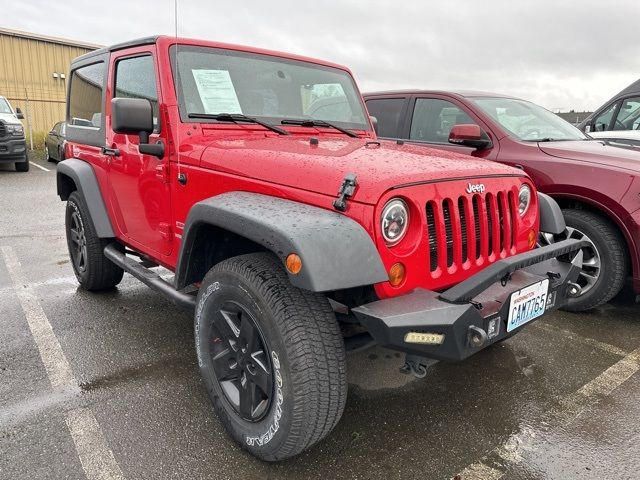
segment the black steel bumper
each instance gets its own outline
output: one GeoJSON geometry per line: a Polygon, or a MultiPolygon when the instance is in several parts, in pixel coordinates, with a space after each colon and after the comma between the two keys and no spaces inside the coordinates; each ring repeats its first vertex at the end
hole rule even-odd
{"type": "Polygon", "coordinates": [[[25,138],[17,138],[4,138],[0,139],[0,163],[5,162],[17,162],[26,161],[27,157],[26,141],[25,138]]]}
{"type": "Polygon", "coordinates": [[[569,298],[577,293],[575,283],[582,265],[582,247],[586,246],[585,241],[567,240],[555,244],[498,261],[472,277],[442,293],[420,289],[402,296],[378,301],[355,308],[353,312],[379,344],[413,355],[441,360],[458,361],[466,358],[494,343],[517,333],[523,325],[507,333],[507,325],[511,294],[548,278],[549,284],[545,313],[566,305],[569,298]],[[432,343],[415,343],[416,334],[436,334],[427,336],[432,343]]]}

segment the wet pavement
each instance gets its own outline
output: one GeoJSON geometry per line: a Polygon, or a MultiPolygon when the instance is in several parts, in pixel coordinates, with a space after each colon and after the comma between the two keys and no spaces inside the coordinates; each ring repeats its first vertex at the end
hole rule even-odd
{"type": "Polygon", "coordinates": [[[377,347],[348,355],[349,397],[342,421],[328,438],[301,456],[278,464],[265,464],[247,455],[228,439],[212,411],[196,365],[191,317],[127,275],[117,290],[94,295],[78,289],[67,255],[63,224],[64,206],[55,195],[55,165],[34,160],[49,172],[33,167],[28,174],[0,166],[0,479],[91,479],[93,450],[104,452],[115,469],[106,478],[141,479],[187,478],[238,479],[324,478],[517,479],[640,478],[640,308],[628,296],[588,314],[555,313],[529,327],[519,335],[460,364],[436,364],[421,381],[398,373],[403,359],[397,353],[377,347]],[[42,347],[55,354],[57,343],[69,367],[73,385],[52,386],[50,368],[40,355],[42,347]],[[50,345],[38,344],[29,325],[44,319],[51,326],[50,345]]]}

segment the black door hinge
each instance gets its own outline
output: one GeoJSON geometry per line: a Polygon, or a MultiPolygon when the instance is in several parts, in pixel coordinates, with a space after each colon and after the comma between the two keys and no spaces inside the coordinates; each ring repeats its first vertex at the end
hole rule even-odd
{"type": "Polygon", "coordinates": [[[350,173],[345,176],[338,193],[338,197],[333,203],[334,208],[339,211],[343,212],[347,209],[347,204],[346,202],[347,198],[353,196],[357,185],[357,178],[356,174],[350,173]]]}

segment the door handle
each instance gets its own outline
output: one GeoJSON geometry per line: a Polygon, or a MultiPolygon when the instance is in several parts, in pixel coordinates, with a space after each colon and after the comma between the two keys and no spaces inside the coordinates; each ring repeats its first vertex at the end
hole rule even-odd
{"type": "Polygon", "coordinates": [[[102,148],[101,146],[101,153],[104,155],[115,157],[119,157],[120,155],[120,150],[116,148],[111,148],[103,146],[102,148]]]}

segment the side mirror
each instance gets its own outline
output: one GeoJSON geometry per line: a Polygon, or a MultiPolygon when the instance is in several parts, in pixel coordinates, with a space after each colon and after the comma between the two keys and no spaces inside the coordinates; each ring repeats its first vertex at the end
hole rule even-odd
{"type": "Polygon", "coordinates": [[[129,134],[138,134],[140,139],[139,146],[140,153],[152,155],[161,158],[164,156],[164,145],[160,142],[153,144],[149,144],[149,135],[154,131],[153,118],[153,110],[150,100],[129,98],[113,98],[111,102],[111,124],[112,128],[115,133],[129,134]]]}
{"type": "Polygon", "coordinates": [[[378,133],[378,124],[377,117],[370,115],[369,117],[374,130],[377,135],[378,133]]]}
{"type": "Polygon", "coordinates": [[[483,133],[479,126],[474,124],[460,124],[452,126],[448,139],[449,143],[465,146],[477,149],[484,149],[490,147],[491,143],[490,139],[486,138],[486,133],[483,138],[483,133]]]}
{"type": "Polygon", "coordinates": [[[24,116],[20,108],[16,108],[16,115],[17,119],[24,119],[24,116]]]}

